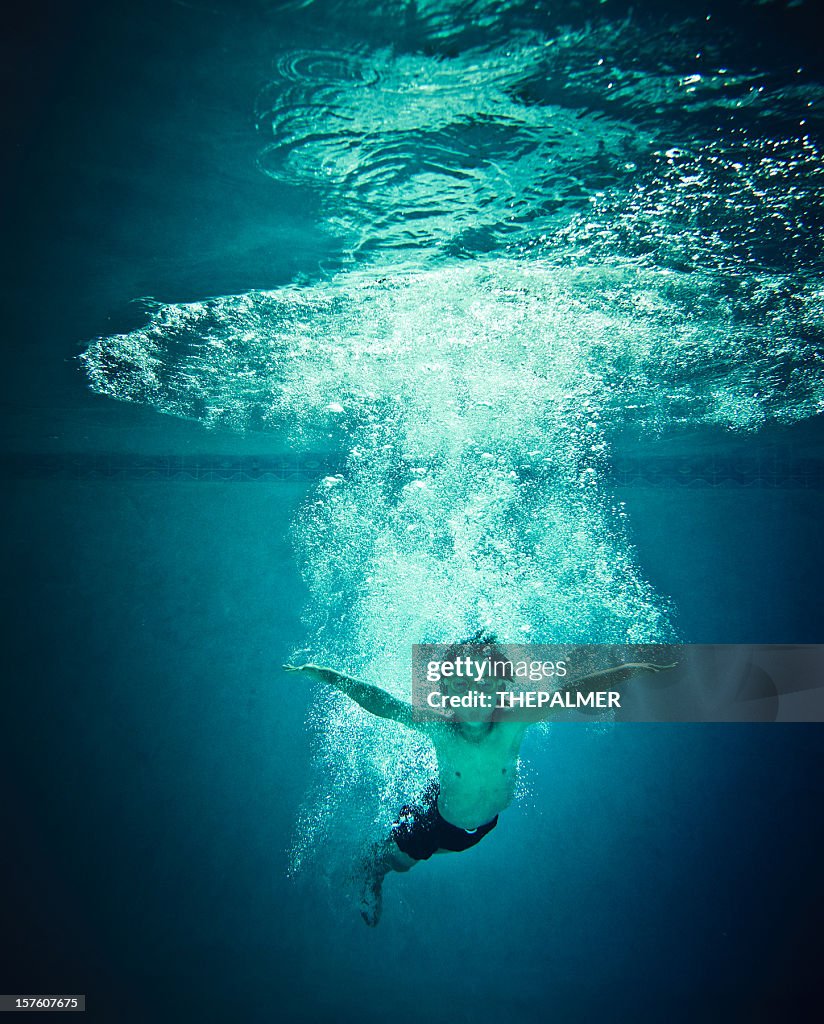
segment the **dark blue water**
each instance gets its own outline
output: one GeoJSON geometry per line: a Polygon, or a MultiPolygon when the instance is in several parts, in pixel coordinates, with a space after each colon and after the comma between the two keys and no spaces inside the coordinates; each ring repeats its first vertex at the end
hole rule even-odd
{"type": "Polygon", "coordinates": [[[624,625],[700,643],[821,641],[820,284],[821,69],[815,5],[800,4],[624,5],[386,5],[215,3],[45,6],[8,20],[4,424],[4,475],[3,950],[0,990],[85,993],[96,1021],[637,1020],[785,1020],[815,995],[820,946],[821,734],[818,726],[569,727],[527,737],[523,793],[483,845],[388,881],[384,922],[370,932],[337,884],[356,823],[381,804],[378,745],[347,746],[338,711],[306,724],[317,696],[287,687],[276,668],[298,648],[362,669],[441,621],[458,630],[486,602],[508,629],[530,624],[545,639],[612,639],[624,625]],[[389,415],[377,362],[349,374],[335,339],[385,345],[403,314],[452,376],[437,397],[480,366],[495,401],[541,365],[546,321],[571,357],[551,364],[568,391],[592,404],[580,431],[573,421],[538,416],[524,404],[460,410],[495,459],[486,489],[511,503],[485,521],[496,537],[550,494],[555,533],[539,525],[553,568],[541,575],[517,545],[490,555],[466,531],[451,563],[438,543],[400,542],[395,529],[430,521],[412,498],[371,506],[367,499],[409,463],[392,455],[357,467],[350,450],[388,427],[427,463],[440,513],[465,507],[464,472],[480,452],[450,447],[439,403],[414,405],[420,351],[386,348],[404,416],[389,415]],[[163,317],[210,298],[188,334],[163,332],[162,370],[152,391],[113,348],[117,395],[93,393],[78,355],[93,338],[146,340],[146,295],[163,317]],[[587,579],[562,589],[559,574],[585,563],[602,543],[615,559],[600,580],[609,615],[587,579]],[[553,461],[535,490],[504,491],[506,474],[552,442],[553,461]],[[408,566],[436,562],[462,566],[439,579],[439,594],[415,591],[408,566]],[[492,587],[499,570],[551,588],[552,603],[525,602],[525,587],[492,587]],[[481,312],[486,334],[467,363],[449,346],[481,312]],[[368,811],[349,806],[339,776],[366,763],[356,783],[368,811]],[[223,342],[245,332],[234,359],[211,358],[201,339],[223,342]],[[346,500],[325,499],[318,480],[341,469],[346,500]],[[458,553],[490,570],[470,589],[458,553]],[[377,536],[405,556],[392,563],[369,547],[377,536]],[[599,452],[581,438],[594,409],[599,452]],[[284,321],[284,294],[310,311],[284,321]],[[275,372],[261,345],[277,338],[275,372]],[[321,571],[343,547],[336,577],[321,571]],[[528,364],[508,344],[523,339],[528,364]]]}

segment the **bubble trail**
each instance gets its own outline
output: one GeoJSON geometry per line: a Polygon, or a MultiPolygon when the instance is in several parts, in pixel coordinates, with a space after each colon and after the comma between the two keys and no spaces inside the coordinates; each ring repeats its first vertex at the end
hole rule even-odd
{"type": "MultiPolygon", "coordinates": [[[[568,269],[533,260],[476,262],[408,276],[355,273],[312,288],[288,289],[159,308],[142,329],[96,342],[83,357],[93,388],[121,399],[148,402],[163,411],[242,429],[287,429],[293,446],[310,446],[318,431],[333,432],[349,453],[342,473],[322,480],[295,527],[300,561],[311,595],[312,659],[370,679],[407,697],[411,643],[453,640],[483,626],[514,642],[653,642],[675,639],[666,602],[640,577],[620,512],[605,483],[611,429],[628,416],[656,431],[664,422],[715,423],[750,429],[771,418],[789,422],[822,407],[824,378],[805,335],[817,327],[821,298],[815,288],[786,297],[779,280],[763,278],[731,293],[730,282],[713,275],[642,269],[631,263],[568,269]]],[[[417,789],[433,766],[417,740],[365,714],[343,698],[326,697],[316,708],[318,781],[296,854],[296,864],[355,803],[377,815],[362,828],[377,830],[402,791],[417,789]]]]}
{"type": "MultiPolygon", "coordinates": [[[[274,6],[337,26],[358,18],[383,45],[308,45],[280,54],[255,106],[262,173],[317,197],[324,228],[341,243],[341,272],[315,284],[150,307],[144,327],[93,342],[82,357],[93,390],[204,424],[276,433],[303,450],[332,440],[346,456],[342,471],[320,481],[293,528],[310,599],[311,657],[408,696],[410,644],[454,640],[482,627],[519,642],[651,642],[676,640],[671,606],[641,577],[622,511],[607,484],[612,437],[626,423],[649,433],[706,423],[744,432],[814,416],[824,410],[824,304],[820,252],[824,175],[820,141],[824,88],[801,68],[767,73],[737,61],[737,35],[695,19],[673,26],[605,16],[576,27],[535,23],[531,5],[473,2],[365,5],[298,1],[274,6]]],[[[432,754],[417,738],[366,714],[344,698],[322,693],[313,706],[316,769],[293,851],[294,868],[313,855],[344,815],[354,841],[385,828],[401,798],[415,795],[433,772],[432,754]]],[[[339,868],[350,854],[335,831],[339,868]]]]}

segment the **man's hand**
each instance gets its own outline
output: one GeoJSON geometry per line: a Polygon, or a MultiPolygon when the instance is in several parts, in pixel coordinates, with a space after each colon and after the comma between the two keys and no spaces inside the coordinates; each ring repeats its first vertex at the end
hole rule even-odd
{"type": "Polygon", "coordinates": [[[302,665],[283,664],[284,671],[295,673],[303,672],[345,694],[371,714],[394,721],[413,729],[423,730],[424,726],[416,720],[410,705],[377,686],[363,682],[331,669],[309,663],[302,665]]]}
{"type": "Polygon", "coordinates": [[[675,668],[678,663],[673,663],[664,665],[644,662],[630,662],[607,669],[603,669],[569,681],[559,692],[578,690],[585,691],[592,690],[607,683],[614,685],[627,679],[636,673],[642,671],[659,672],[675,668]]]}
{"type": "Polygon", "coordinates": [[[333,670],[310,663],[300,665],[283,664],[284,671],[295,674],[302,673],[309,679],[338,688],[343,688],[340,684],[346,678],[333,670]]]}

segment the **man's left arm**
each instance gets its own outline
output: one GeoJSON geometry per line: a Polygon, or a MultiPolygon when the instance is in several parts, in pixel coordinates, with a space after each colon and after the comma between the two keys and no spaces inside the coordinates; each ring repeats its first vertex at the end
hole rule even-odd
{"type": "Polygon", "coordinates": [[[635,673],[643,671],[658,672],[672,669],[676,667],[677,663],[662,665],[645,662],[630,662],[608,669],[601,670],[570,681],[561,691],[582,690],[586,692],[601,688],[602,684],[606,682],[613,685],[628,678],[635,673]]]}
{"type": "MultiPolygon", "coordinates": [[[[600,670],[572,680],[555,692],[561,694],[580,692],[585,694],[615,687],[619,683],[628,679],[636,673],[647,671],[657,673],[675,668],[677,663],[662,665],[645,662],[630,662],[608,669],[600,670]]],[[[544,720],[560,716],[557,708],[550,704],[539,711],[539,718],[544,720]]]]}

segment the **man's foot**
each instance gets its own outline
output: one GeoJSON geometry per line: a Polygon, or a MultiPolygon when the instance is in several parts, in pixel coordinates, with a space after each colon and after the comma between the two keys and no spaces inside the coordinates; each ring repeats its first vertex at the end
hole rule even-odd
{"type": "Polygon", "coordinates": [[[380,920],[382,909],[382,888],[385,872],[381,871],[374,860],[364,860],[360,900],[360,912],[363,919],[368,926],[373,927],[377,926],[380,920]]]}

